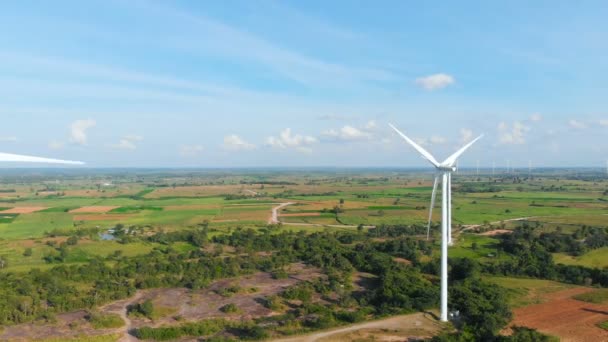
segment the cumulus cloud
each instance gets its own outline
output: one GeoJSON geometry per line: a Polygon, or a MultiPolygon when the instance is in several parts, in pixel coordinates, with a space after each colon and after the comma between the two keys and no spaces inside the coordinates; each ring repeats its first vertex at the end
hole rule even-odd
{"type": "Polygon", "coordinates": [[[364,129],[368,130],[372,130],[376,128],[377,126],[376,122],[375,120],[371,120],[367,122],[367,123],[364,127],[364,129]]]}
{"type": "Polygon", "coordinates": [[[568,122],[568,123],[571,128],[579,129],[583,129],[587,128],[587,124],[586,124],[583,122],[573,119],[568,122]]]}
{"type": "Polygon", "coordinates": [[[599,119],[599,124],[602,126],[608,126],[608,119],[601,119],[600,121],[599,119]]]}
{"type": "Polygon", "coordinates": [[[438,145],[443,144],[447,142],[447,139],[444,137],[436,135],[432,135],[430,139],[430,143],[434,145],[438,145]]]}
{"type": "Polygon", "coordinates": [[[17,142],[18,140],[18,138],[14,136],[0,136],[0,142],[17,142]]]}
{"type": "Polygon", "coordinates": [[[454,77],[448,74],[439,73],[423,77],[417,78],[415,82],[416,84],[425,89],[430,91],[444,88],[454,83],[455,81],[454,77]]]}
{"type": "Polygon", "coordinates": [[[143,140],[143,137],[136,135],[127,135],[120,139],[118,143],[110,145],[110,147],[118,149],[131,150],[135,150],[137,147],[136,142],[139,142],[143,140]]]}
{"type": "Polygon", "coordinates": [[[502,122],[498,125],[499,137],[500,143],[505,144],[525,144],[525,134],[531,129],[518,121],[514,121],[512,125],[502,122]]]}
{"type": "Polygon", "coordinates": [[[326,137],[331,138],[338,140],[346,140],[350,141],[357,140],[366,140],[372,137],[370,133],[349,125],[347,125],[337,130],[333,129],[328,130],[323,132],[322,135],[326,137]]]}
{"type": "Polygon", "coordinates": [[[234,135],[229,135],[224,137],[224,148],[228,150],[238,151],[241,150],[251,150],[256,148],[256,146],[243,140],[242,138],[237,135],[232,134],[234,135]]]}
{"type": "Polygon", "coordinates": [[[312,152],[309,146],[319,141],[315,137],[297,134],[292,134],[291,128],[287,128],[281,131],[279,137],[271,136],[266,139],[266,145],[272,147],[285,149],[288,148],[293,148],[299,151],[308,153],[312,152]]]}
{"type": "Polygon", "coordinates": [[[199,155],[204,151],[204,147],[201,145],[182,145],[179,150],[179,154],[183,157],[194,157],[199,155]]]}
{"type": "Polygon", "coordinates": [[[358,127],[351,125],[346,125],[338,129],[330,129],[325,131],[321,133],[322,137],[328,140],[339,141],[347,141],[370,140],[373,136],[373,132],[377,127],[375,120],[371,120],[362,126],[358,127]]]}
{"type": "Polygon", "coordinates": [[[466,143],[472,140],[473,136],[473,132],[471,129],[463,128],[460,131],[462,144],[463,143],[466,143]]]}
{"type": "Polygon", "coordinates": [[[97,121],[90,119],[85,120],[77,120],[71,124],[70,129],[70,142],[81,145],[87,145],[87,130],[95,126],[97,121]]]}
{"type": "Polygon", "coordinates": [[[542,120],[542,116],[538,113],[535,113],[530,116],[530,121],[535,122],[540,122],[542,120]]]}
{"type": "Polygon", "coordinates": [[[65,145],[65,143],[59,141],[53,140],[54,141],[50,141],[48,145],[49,148],[55,150],[62,149],[65,145]]]}

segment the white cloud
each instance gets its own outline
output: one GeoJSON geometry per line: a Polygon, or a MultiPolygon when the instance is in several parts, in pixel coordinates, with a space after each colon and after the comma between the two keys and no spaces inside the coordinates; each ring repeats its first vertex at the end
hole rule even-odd
{"type": "Polygon", "coordinates": [[[519,121],[515,121],[510,127],[506,122],[502,122],[498,125],[499,135],[499,139],[500,143],[505,144],[525,144],[525,133],[531,129],[529,127],[524,125],[519,121]]]}
{"type": "Polygon", "coordinates": [[[583,122],[572,119],[568,123],[571,128],[579,129],[583,129],[587,128],[587,124],[586,124],[583,122]]]}
{"type": "Polygon", "coordinates": [[[455,79],[450,75],[442,73],[438,73],[440,74],[435,74],[424,77],[417,78],[415,83],[425,89],[430,91],[444,88],[454,83],[455,79]]]}
{"type": "Polygon", "coordinates": [[[18,138],[14,136],[0,136],[0,142],[17,142],[18,140],[18,138]]]}
{"type": "Polygon", "coordinates": [[[135,150],[137,147],[136,142],[139,142],[143,140],[143,136],[133,135],[127,135],[120,139],[118,143],[110,145],[110,147],[118,149],[131,150],[135,150]]]}
{"type": "Polygon", "coordinates": [[[266,138],[266,145],[277,148],[294,148],[302,152],[309,153],[312,151],[309,146],[319,141],[311,136],[306,136],[298,134],[292,135],[291,128],[287,128],[282,131],[278,137],[273,136],[266,138]]]}
{"type": "Polygon", "coordinates": [[[364,129],[368,130],[372,130],[376,128],[377,126],[375,120],[370,120],[364,127],[364,129]]]}
{"type": "Polygon", "coordinates": [[[180,147],[179,154],[183,157],[194,157],[199,155],[204,151],[204,147],[201,145],[183,145],[180,147]]]}
{"type": "Polygon", "coordinates": [[[447,142],[447,140],[446,138],[441,136],[433,135],[430,139],[431,144],[436,145],[438,145],[443,144],[447,142]]]}
{"type": "Polygon", "coordinates": [[[53,140],[54,141],[50,141],[48,145],[49,148],[55,150],[62,149],[65,145],[65,143],[59,141],[53,140]]]}
{"type": "Polygon", "coordinates": [[[599,119],[599,124],[602,126],[608,126],[608,119],[601,119],[600,121],[599,119]]]}
{"type": "Polygon", "coordinates": [[[540,122],[542,120],[542,116],[538,113],[535,113],[530,116],[530,121],[535,122],[540,122]]]}
{"type": "Polygon", "coordinates": [[[70,142],[81,145],[86,145],[87,141],[87,130],[95,126],[96,124],[95,120],[89,119],[85,120],[77,120],[71,124],[70,129],[70,142]]]}
{"type": "Polygon", "coordinates": [[[131,141],[127,139],[120,139],[118,144],[114,144],[110,146],[117,149],[120,149],[133,150],[137,148],[137,146],[131,141]]]}
{"type": "Polygon", "coordinates": [[[346,125],[339,129],[340,130],[331,129],[324,132],[322,134],[327,137],[339,140],[345,140],[349,141],[358,140],[366,140],[372,137],[370,133],[349,125],[346,125]]]}
{"type": "Polygon", "coordinates": [[[143,141],[143,137],[139,135],[128,135],[123,138],[132,141],[143,141]]]}
{"type": "Polygon", "coordinates": [[[237,135],[233,135],[235,134],[224,137],[224,148],[228,150],[238,151],[239,150],[251,150],[256,148],[257,147],[253,144],[249,143],[245,141],[237,135]]]}
{"type": "Polygon", "coordinates": [[[463,143],[466,143],[470,141],[473,137],[473,132],[471,129],[463,128],[460,131],[462,144],[463,143]]]}

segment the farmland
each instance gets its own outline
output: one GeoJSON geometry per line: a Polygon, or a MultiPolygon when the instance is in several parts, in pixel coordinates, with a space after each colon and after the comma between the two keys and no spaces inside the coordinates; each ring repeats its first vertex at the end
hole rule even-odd
{"type": "MultiPolygon", "coordinates": [[[[34,286],[40,277],[62,276],[57,288],[71,293],[70,301],[47,296],[29,300],[22,294],[7,295],[1,312],[19,311],[6,317],[0,339],[78,338],[86,334],[104,340],[173,334],[192,338],[193,324],[210,336],[229,339],[255,335],[259,338],[286,338],[295,334],[315,334],[317,330],[339,331],[343,339],[368,337],[383,330],[376,324],[353,330],[337,327],[435,308],[437,299],[438,234],[440,210],[434,211],[429,241],[426,234],[432,175],[405,170],[295,170],[291,171],[243,170],[216,171],[202,170],[91,171],[22,175],[5,170],[0,175],[0,275],[9,283],[24,277],[34,286]],[[396,278],[411,282],[402,297],[382,292],[382,284],[396,278]],[[113,314],[126,317],[122,327],[99,329],[93,318],[113,314]],[[110,289],[85,274],[93,270],[102,271],[108,283],[124,284],[110,289]],[[188,276],[194,259],[202,277],[188,276]],[[36,307],[41,298],[56,305],[36,307]],[[132,270],[150,268],[147,274],[132,270]],[[146,301],[154,310],[142,308],[146,301]],[[278,207],[275,221],[272,209],[278,207]]],[[[588,310],[608,310],[603,303],[589,303],[576,297],[590,291],[590,286],[605,286],[603,276],[608,250],[607,226],[608,180],[591,170],[574,173],[563,170],[546,170],[533,175],[500,173],[495,175],[463,173],[454,176],[453,230],[456,243],[449,249],[453,270],[462,269],[503,292],[506,304],[514,311],[513,324],[535,328],[549,335],[571,337],[574,330],[552,330],[535,317],[553,302],[574,308],[566,313],[574,326],[580,320],[590,336],[601,336],[602,315],[588,310]],[[474,265],[458,264],[469,259],[474,265]]],[[[429,324],[420,336],[449,333],[451,328],[429,324]]],[[[477,286],[455,276],[456,287],[477,286]]],[[[411,317],[421,322],[429,318],[411,317]]]]}

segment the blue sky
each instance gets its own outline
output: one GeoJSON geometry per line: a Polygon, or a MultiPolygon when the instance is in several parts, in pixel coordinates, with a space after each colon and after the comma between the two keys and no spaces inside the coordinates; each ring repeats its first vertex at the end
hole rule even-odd
{"type": "Polygon", "coordinates": [[[0,3],[0,116],[0,151],[86,161],[90,167],[163,167],[334,166],[423,166],[425,162],[387,128],[390,121],[442,159],[468,139],[485,132],[485,138],[462,157],[461,166],[505,164],[544,166],[602,166],[608,158],[608,113],[606,96],[608,88],[608,4],[604,1],[465,1],[457,2],[357,1],[88,1],[17,1],[0,3]]]}

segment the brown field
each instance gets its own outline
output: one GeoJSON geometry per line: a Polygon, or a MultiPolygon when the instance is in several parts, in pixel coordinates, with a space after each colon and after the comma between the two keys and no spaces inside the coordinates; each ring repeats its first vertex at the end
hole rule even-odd
{"type": "Polygon", "coordinates": [[[585,288],[574,288],[545,295],[546,302],[539,304],[513,309],[514,317],[512,325],[534,328],[544,333],[557,336],[563,341],[582,342],[608,341],[608,331],[597,327],[596,324],[601,323],[608,320],[608,305],[602,305],[583,302],[573,299],[572,296],[591,291],[593,289],[585,288]]]}
{"type": "Polygon", "coordinates": [[[16,207],[2,211],[0,211],[0,214],[25,214],[32,213],[43,210],[47,209],[49,207],[38,207],[32,206],[30,207],[16,207]]]}
{"type": "Polygon", "coordinates": [[[133,214],[86,214],[82,215],[75,215],[73,218],[74,221],[95,221],[116,220],[121,220],[129,218],[133,216],[133,214]]]}
{"type": "Polygon", "coordinates": [[[83,207],[71,210],[70,213],[105,213],[114,209],[119,208],[119,206],[85,206],[83,207]]]}

